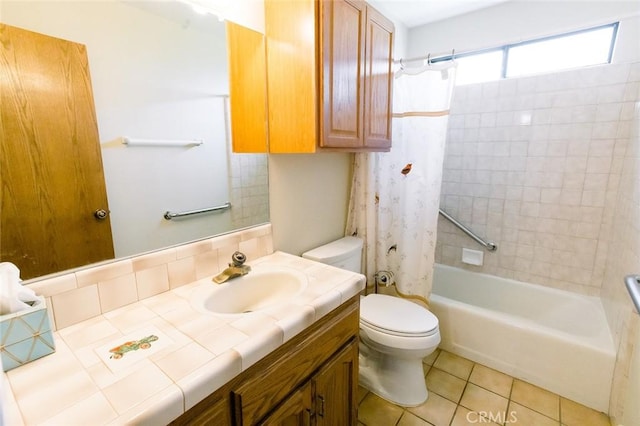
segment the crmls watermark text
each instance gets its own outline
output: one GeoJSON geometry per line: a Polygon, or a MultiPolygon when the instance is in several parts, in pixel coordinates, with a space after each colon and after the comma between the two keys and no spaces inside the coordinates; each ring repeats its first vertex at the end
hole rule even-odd
{"type": "Polygon", "coordinates": [[[514,411],[508,412],[501,411],[497,412],[481,411],[471,411],[466,414],[466,419],[470,424],[495,423],[508,425],[517,423],[517,413],[514,411]]]}

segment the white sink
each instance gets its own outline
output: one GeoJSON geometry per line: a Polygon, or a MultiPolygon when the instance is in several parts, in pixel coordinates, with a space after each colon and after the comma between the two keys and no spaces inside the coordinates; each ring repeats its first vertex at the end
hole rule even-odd
{"type": "Polygon", "coordinates": [[[279,305],[290,301],[300,294],[307,287],[307,279],[306,275],[295,270],[282,267],[268,266],[256,266],[248,274],[241,277],[232,279],[221,284],[212,283],[201,286],[194,290],[190,297],[190,301],[196,310],[206,313],[229,315],[236,315],[259,311],[279,305]]]}

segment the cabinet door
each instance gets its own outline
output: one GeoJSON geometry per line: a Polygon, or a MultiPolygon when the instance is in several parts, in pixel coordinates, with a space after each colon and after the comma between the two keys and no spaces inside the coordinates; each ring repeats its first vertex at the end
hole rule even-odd
{"type": "Polygon", "coordinates": [[[299,389],[282,403],[279,407],[260,424],[267,426],[308,426],[311,424],[312,410],[311,404],[312,394],[312,388],[310,383],[308,383],[299,389]]]}
{"type": "Polygon", "coordinates": [[[291,394],[292,390],[297,389],[306,384],[315,371],[321,370],[332,354],[337,353],[350,342],[357,333],[359,322],[359,313],[356,305],[341,312],[307,337],[304,342],[283,353],[278,360],[265,366],[251,379],[232,389],[231,396],[233,398],[234,416],[238,425],[252,425],[262,419],[275,407],[280,406],[281,402],[291,394]]]}
{"type": "Polygon", "coordinates": [[[269,152],[274,153],[312,153],[316,151],[317,131],[317,115],[316,111],[317,97],[316,46],[316,34],[315,27],[317,6],[314,0],[265,0],[265,27],[267,54],[268,130],[269,138],[269,152]]]}
{"type": "Polygon", "coordinates": [[[313,380],[315,391],[314,399],[315,405],[315,416],[316,424],[328,426],[341,425],[357,425],[357,391],[358,369],[358,346],[357,341],[353,341],[341,351],[324,367],[320,371],[313,380]]]}
{"type": "Polygon", "coordinates": [[[320,109],[321,121],[321,129],[320,146],[326,148],[358,148],[363,146],[363,131],[364,109],[365,25],[366,5],[363,1],[334,0],[336,1],[321,1],[321,53],[322,57],[321,74],[322,105],[320,109]]]}
{"type": "Polygon", "coordinates": [[[393,76],[392,68],[393,64],[394,27],[392,22],[387,19],[373,8],[368,5],[367,9],[366,38],[367,42],[365,82],[365,103],[364,148],[390,149],[391,145],[392,98],[393,76]]]}
{"type": "Polygon", "coordinates": [[[267,118],[266,81],[266,65],[264,35],[234,23],[228,21],[226,26],[229,63],[230,99],[232,144],[234,152],[243,153],[262,153],[267,152],[267,131],[266,122],[267,118]]]}

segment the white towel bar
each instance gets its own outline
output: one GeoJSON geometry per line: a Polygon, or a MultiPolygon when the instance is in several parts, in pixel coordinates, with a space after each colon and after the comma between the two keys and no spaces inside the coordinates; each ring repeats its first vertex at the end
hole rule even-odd
{"type": "Polygon", "coordinates": [[[226,210],[231,208],[231,202],[226,202],[225,204],[208,208],[201,209],[189,211],[180,212],[172,213],[170,211],[166,211],[163,216],[166,220],[170,220],[174,218],[189,216],[197,214],[226,210]]]}
{"type": "Polygon", "coordinates": [[[198,146],[203,144],[205,142],[203,140],[195,139],[191,140],[167,139],[166,140],[160,139],[137,139],[126,137],[122,137],[122,143],[128,146],[198,146]]]}

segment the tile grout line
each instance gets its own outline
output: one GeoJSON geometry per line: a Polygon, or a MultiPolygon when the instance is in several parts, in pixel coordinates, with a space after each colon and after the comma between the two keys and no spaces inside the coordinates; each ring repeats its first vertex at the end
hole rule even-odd
{"type": "MultiPolygon", "coordinates": [[[[500,424],[504,426],[508,424],[507,420],[511,407],[516,404],[528,410],[553,422],[559,426],[562,426],[562,396],[554,394],[558,399],[558,420],[555,419],[533,407],[529,407],[530,404],[523,404],[514,400],[514,395],[516,380],[529,384],[513,376],[504,373],[503,374],[511,379],[509,390],[505,396],[472,381],[473,372],[479,366],[494,370],[479,363],[469,360],[472,364],[466,379],[464,379],[435,366],[440,357],[445,351],[440,349],[437,354],[430,364],[424,364],[427,368],[423,378],[427,381],[427,376],[435,371],[439,371],[452,376],[460,380],[464,380],[464,385],[459,396],[455,401],[435,391],[428,391],[455,405],[451,419],[447,424],[450,426],[453,425],[457,414],[460,409],[471,410],[462,404],[462,400],[465,393],[469,388],[470,383],[482,390],[502,398],[506,399],[507,405],[506,406],[505,417],[500,424]]],[[[424,426],[432,425],[430,422],[421,416],[408,410],[407,407],[395,406],[402,409],[399,416],[394,424],[396,426],[400,425],[403,419],[411,422],[410,418],[415,417],[425,424],[424,426]]],[[[359,421],[362,426],[373,426],[363,422],[359,421]]],[[[483,416],[486,421],[491,420],[483,416]]],[[[371,392],[367,391],[366,396],[371,392]]]]}

